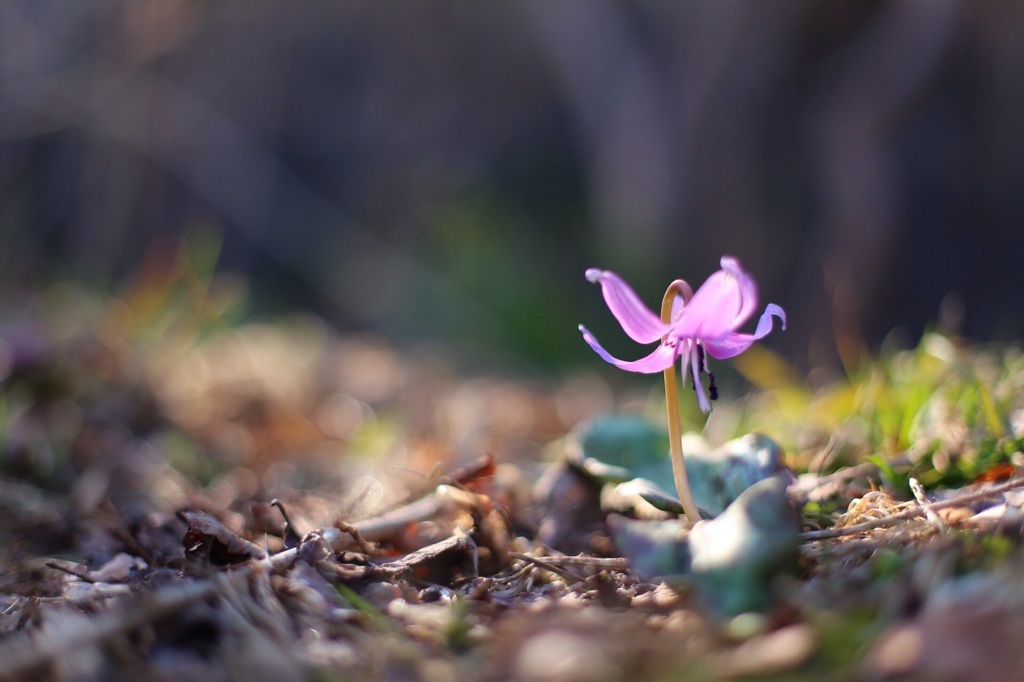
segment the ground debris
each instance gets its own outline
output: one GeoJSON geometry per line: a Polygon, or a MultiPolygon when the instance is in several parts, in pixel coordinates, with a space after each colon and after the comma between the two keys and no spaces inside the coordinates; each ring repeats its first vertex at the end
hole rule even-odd
{"type": "Polygon", "coordinates": [[[199,510],[185,510],[178,514],[189,526],[183,539],[184,554],[187,559],[218,567],[228,567],[245,563],[251,559],[263,558],[266,554],[259,547],[237,535],[209,513],[199,510]]]}
{"type": "MultiPolygon", "coordinates": [[[[933,441],[896,434],[897,444],[867,462],[855,425],[876,423],[866,418],[815,430],[804,425],[814,410],[797,410],[800,423],[779,439],[796,445],[778,455],[808,470],[783,492],[800,519],[798,575],[780,575],[762,612],[717,618],[704,607],[699,590],[639,575],[612,543],[599,485],[538,444],[557,442],[595,410],[591,392],[498,379],[461,380],[437,358],[394,349],[374,337],[333,338],[321,324],[225,325],[178,310],[170,333],[155,341],[123,305],[69,334],[37,324],[40,354],[16,360],[0,385],[0,679],[105,680],[371,679],[552,680],[694,679],[776,675],[801,679],[948,675],[961,679],[1021,677],[1021,635],[1024,499],[1019,435],[1001,432],[985,401],[1020,416],[1024,363],[1007,354],[1007,382],[990,390],[971,383],[978,418],[995,425],[982,440],[938,396],[947,384],[912,393],[916,411],[885,422],[918,426],[933,441]],[[901,486],[911,471],[927,488],[901,486]],[[934,421],[947,413],[961,421],[948,424],[934,421]]],[[[725,414],[720,424],[764,420],[758,428],[783,429],[785,413],[763,409],[765,395],[754,395],[749,415],[725,414]]],[[[882,372],[860,387],[880,404],[891,397],[876,386],[882,372]]],[[[971,378],[970,361],[965,359],[950,376],[971,378]]]]}

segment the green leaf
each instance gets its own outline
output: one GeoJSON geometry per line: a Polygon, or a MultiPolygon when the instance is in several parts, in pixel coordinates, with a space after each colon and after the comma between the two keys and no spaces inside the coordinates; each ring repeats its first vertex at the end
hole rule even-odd
{"type": "Polygon", "coordinates": [[[602,416],[585,422],[570,435],[567,455],[570,462],[591,476],[605,483],[619,483],[636,478],[645,478],[660,486],[667,482],[670,490],[673,484],[667,432],[664,425],[658,426],[639,415],[618,414],[602,416]]]}
{"type": "MultiPolygon", "coordinates": [[[[587,422],[572,434],[568,451],[569,461],[586,473],[604,483],[618,484],[615,491],[618,497],[638,496],[659,509],[679,514],[681,507],[675,489],[666,430],[637,415],[607,415],[587,422]]],[[[684,460],[691,489],[697,504],[708,517],[718,516],[745,490],[756,482],[776,474],[790,475],[783,462],[781,449],[773,440],[759,433],[752,433],[713,449],[698,434],[683,435],[684,460]]]]}
{"type": "Polygon", "coordinates": [[[774,586],[778,578],[796,572],[801,524],[799,515],[786,496],[787,481],[777,475],[757,482],[747,489],[716,519],[698,522],[690,530],[684,521],[639,521],[617,516],[609,517],[611,536],[618,550],[630,560],[631,566],[642,579],[667,582],[676,586],[693,589],[699,601],[718,617],[730,617],[744,612],[765,610],[771,604],[774,586]]]}

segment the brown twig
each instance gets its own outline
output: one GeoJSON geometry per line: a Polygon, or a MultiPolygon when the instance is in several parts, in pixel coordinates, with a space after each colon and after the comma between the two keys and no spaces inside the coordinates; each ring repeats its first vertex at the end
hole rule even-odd
{"type": "Polygon", "coordinates": [[[93,619],[89,628],[81,628],[76,621],[68,621],[68,627],[61,627],[59,623],[47,630],[27,632],[25,636],[7,638],[0,646],[0,661],[4,662],[0,670],[0,680],[17,680],[26,679],[59,656],[66,656],[69,652],[88,644],[107,640],[121,633],[134,630],[146,623],[165,617],[189,604],[216,594],[228,578],[224,576],[214,576],[210,580],[176,585],[140,595],[130,608],[112,610],[101,614],[93,619]]]}
{"type": "Polygon", "coordinates": [[[551,572],[570,581],[569,584],[586,582],[586,578],[567,570],[558,567],[540,558],[514,552],[509,552],[509,555],[517,559],[531,563],[543,569],[551,572]]]}
{"type": "Polygon", "coordinates": [[[600,570],[625,571],[629,569],[629,564],[628,559],[622,558],[608,558],[579,555],[577,556],[552,556],[532,557],[556,566],[568,566],[592,568],[600,570]]]}
{"type": "MultiPolygon", "coordinates": [[[[79,628],[77,622],[64,627],[58,626],[45,630],[35,630],[6,638],[0,644],[0,681],[28,679],[56,659],[82,647],[107,641],[121,634],[136,630],[145,624],[168,616],[198,600],[208,599],[235,589],[244,589],[256,571],[283,572],[292,566],[300,556],[328,555],[344,551],[352,542],[350,535],[335,528],[328,527],[308,534],[298,546],[273,555],[251,559],[225,573],[213,573],[207,577],[135,594],[130,601],[123,602],[124,608],[115,608],[96,617],[89,628],[79,628]]],[[[423,548],[379,568],[403,572],[454,548],[472,545],[472,539],[467,535],[451,537],[423,548]]],[[[53,568],[69,572],[65,567],[54,563],[53,568]]],[[[426,505],[441,508],[439,500],[426,505]]],[[[407,509],[402,515],[410,516],[407,509]]]]}
{"type": "Polygon", "coordinates": [[[960,506],[1006,492],[1017,488],[1024,487],[1024,477],[1019,477],[997,485],[987,487],[944,500],[910,508],[899,513],[846,527],[804,532],[799,538],[804,542],[814,540],[827,539],[859,534],[878,528],[896,525],[904,521],[943,509],[960,506]]]}
{"type": "Polygon", "coordinates": [[[918,505],[925,509],[926,518],[941,532],[946,532],[947,528],[939,516],[934,510],[927,508],[929,503],[924,488],[914,477],[909,478],[909,484],[918,505]]]}
{"type": "MultiPolygon", "coordinates": [[[[464,533],[459,533],[410,553],[400,558],[377,566],[378,570],[394,575],[400,574],[415,568],[424,563],[433,560],[450,551],[468,547],[475,550],[475,543],[469,535],[464,533]]],[[[474,569],[476,569],[476,561],[474,557],[474,569]]]]}
{"type": "Polygon", "coordinates": [[[369,519],[350,524],[356,528],[363,539],[372,542],[388,538],[406,527],[409,523],[424,521],[434,518],[450,500],[441,495],[436,491],[420,499],[369,519]]]}
{"type": "Polygon", "coordinates": [[[7,608],[0,612],[0,616],[6,616],[15,610],[21,603],[21,602],[27,598],[19,595],[18,595],[7,608]]]}
{"type": "Polygon", "coordinates": [[[339,519],[335,520],[334,527],[343,532],[351,536],[353,540],[359,547],[362,552],[369,556],[373,556],[379,553],[379,550],[366,540],[362,536],[356,526],[344,522],[339,519]]]}
{"type": "Polygon", "coordinates": [[[54,560],[46,561],[45,565],[49,568],[63,572],[73,576],[83,581],[94,585],[97,581],[88,575],[88,573],[83,571],[79,571],[54,560]]]}
{"type": "Polygon", "coordinates": [[[284,536],[284,542],[286,547],[292,547],[297,545],[301,540],[301,536],[296,529],[283,503],[279,499],[275,498],[270,501],[270,506],[276,508],[282,517],[285,523],[284,536]]]}

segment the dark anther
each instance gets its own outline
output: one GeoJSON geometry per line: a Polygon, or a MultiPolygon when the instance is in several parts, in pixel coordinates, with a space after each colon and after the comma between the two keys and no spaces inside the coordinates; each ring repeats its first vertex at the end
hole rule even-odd
{"type": "MultiPolygon", "coordinates": [[[[696,347],[698,352],[698,361],[701,373],[706,373],[709,378],[708,394],[711,400],[718,400],[718,391],[714,374],[708,369],[704,346],[698,343],[696,347]]],[[[693,383],[693,378],[691,374],[691,383],[693,383]]],[[[695,384],[693,389],[696,390],[695,384]]]]}

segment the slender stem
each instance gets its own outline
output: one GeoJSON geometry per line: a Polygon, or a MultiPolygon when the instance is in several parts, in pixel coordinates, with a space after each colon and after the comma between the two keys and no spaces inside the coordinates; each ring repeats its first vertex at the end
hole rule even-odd
{"type": "MultiPolygon", "coordinates": [[[[675,486],[686,517],[693,524],[700,520],[699,510],[693,498],[688,482],[682,449],[681,439],[682,435],[679,417],[678,396],[675,362],[664,371],[669,443],[675,486]]],[[[686,302],[692,297],[692,290],[684,280],[677,280],[670,284],[664,296],[661,309],[661,320],[665,323],[671,322],[672,304],[676,296],[681,295],[686,302]]]]}

